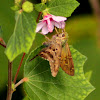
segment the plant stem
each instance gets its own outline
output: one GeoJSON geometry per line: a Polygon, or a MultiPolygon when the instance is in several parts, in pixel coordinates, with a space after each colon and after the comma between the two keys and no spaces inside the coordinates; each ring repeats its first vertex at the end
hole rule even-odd
{"type": "Polygon", "coordinates": [[[1,43],[0,44],[0,45],[4,47],[5,49],[6,47],[7,46],[1,43]]]}
{"type": "Polygon", "coordinates": [[[38,24],[39,20],[39,19],[42,14],[42,12],[39,12],[39,14],[36,21],[38,24]]]}
{"type": "Polygon", "coordinates": [[[7,100],[11,100],[12,96],[12,62],[9,62],[8,60],[8,89],[7,96],[7,100]]]}
{"type": "Polygon", "coordinates": [[[16,83],[17,77],[22,64],[23,60],[25,56],[25,53],[23,53],[23,55],[18,68],[16,74],[14,78],[14,83],[16,83]]]}
{"type": "Polygon", "coordinates": [[[4,47],[5,48],[6,48],[6,44],[4,40],[2,39],[4,38],[0,38],[0,45],[4,47]]]}
{"type": "Polygon", "coordinates": [[[28,81],[28,77],[27,79],[26,77],[22,79],[17,83],[15,84],[14,89],[16,89],[16,87],[17,87],[21,84],[27,81],[28,81]]]}

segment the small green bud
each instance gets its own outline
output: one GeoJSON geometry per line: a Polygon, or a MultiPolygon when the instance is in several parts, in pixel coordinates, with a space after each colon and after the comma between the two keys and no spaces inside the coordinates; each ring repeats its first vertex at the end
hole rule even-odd
{"type": "Polygon", "coordinates": [[[15,4],[18,4],[22,2],[22,0],[15,0],[15,4]]]}
{"type": "Polygon", "coordinates": [[[46,3],[48,1],[46,0],[41,0],[42,3],[46,3]]]}
{"type": "Polygon", "coordinates": [[[50,1],[52,0],[41,0],[42,3],[45,3],[50,1]]]}
{"type": "Polygon", "coordinates": [[[29,13],[33,11],[33,4],[31,2],[27,1],[23,3],[22,7],[23,11],[28,12],[29,13]]]}

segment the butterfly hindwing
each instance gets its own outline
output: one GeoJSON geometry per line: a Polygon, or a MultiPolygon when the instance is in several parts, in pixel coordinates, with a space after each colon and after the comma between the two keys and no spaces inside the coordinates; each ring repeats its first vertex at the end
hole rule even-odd
{"type": "Polygon", "coordinates": [[[71,76],[74,76],[74,66],[73,61],[70,50],[68,43],[66,43],[64,47],[62,49],[61,56],[61,60],[60,65],[63,71],[64,69],[65,72],[66,73],[71,76]]]}

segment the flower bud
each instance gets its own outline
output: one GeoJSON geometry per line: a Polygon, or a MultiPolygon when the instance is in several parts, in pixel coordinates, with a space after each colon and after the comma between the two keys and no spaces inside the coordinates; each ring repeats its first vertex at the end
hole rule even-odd
{"type": "Polygon", "coordinates": [[[48,1],[46,0],[41,0],[42,3],[46,3],[48,1]]]}
{"type": "Polygon", "coordinates": [[[22,7],[23,11],[24,11],[28,13],[32,12],[34,8],[33,9],[33,4],[31,2],[27,1],[23,3],[22,7]]]}

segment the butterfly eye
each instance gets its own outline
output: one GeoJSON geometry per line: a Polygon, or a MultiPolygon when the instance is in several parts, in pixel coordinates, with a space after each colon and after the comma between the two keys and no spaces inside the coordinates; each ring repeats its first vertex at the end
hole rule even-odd
{"type": "Polygon", "coordinates": [[[57,36],[58,38],[58,33],[57,36]]]}
{"type": "Polygon", "coordinates": [[[55,51],[55,49],[52,50],[55,51]]]}
{"type": "Polygon", "coordinates": [[[51,49],[51,47],[48,48],[51,49]]]}
{"type": "Polygon", "coordinates": [[[62,34],[62,37],[65,37],[65,34],[62,34]]]}

